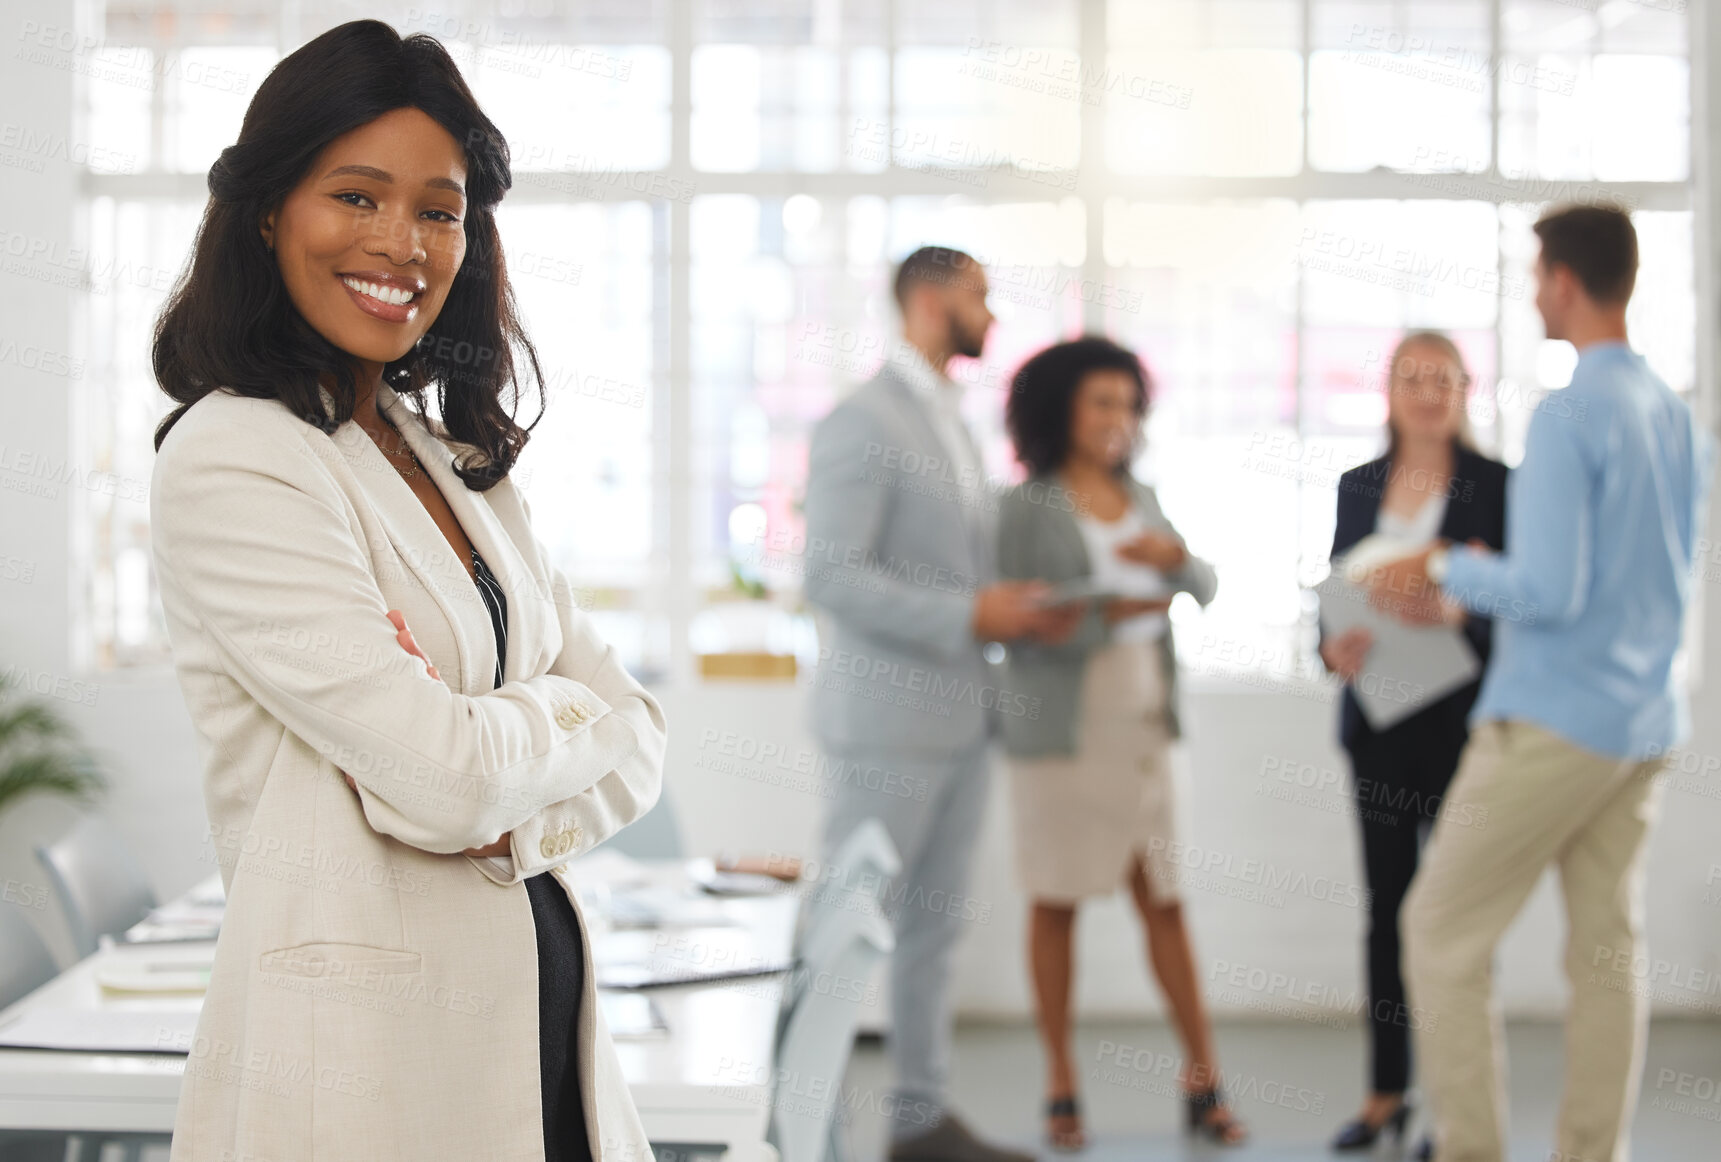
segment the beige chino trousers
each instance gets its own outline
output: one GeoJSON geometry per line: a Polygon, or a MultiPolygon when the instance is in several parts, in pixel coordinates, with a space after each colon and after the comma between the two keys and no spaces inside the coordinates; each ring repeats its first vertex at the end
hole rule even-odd
{"type": "Polygon", "coordinates": [[[1639,762],[1595,754],[1526,721],[1490,721],[1473,731],[1402,913],[1406,988],[1414,1005],[1428,1015],[1417,1035],[1421,1075],[1435,1107],[1437,1162],[1504,1162],[1505,1146],[1504,1048],[1500,1013],[1491,992],[1495,947],[1550,863],[1559,869],[1568,927],[1565,963],[1572,994],[1567,1018],[1565,1083],[1556,1132],[1559,1162],[1627,1162],[1630,1123],[1641,1080],[1649,1008],[1631,968],[1641,961],[1645,841],[1659,803],[1661,758],[1639,762]]]}

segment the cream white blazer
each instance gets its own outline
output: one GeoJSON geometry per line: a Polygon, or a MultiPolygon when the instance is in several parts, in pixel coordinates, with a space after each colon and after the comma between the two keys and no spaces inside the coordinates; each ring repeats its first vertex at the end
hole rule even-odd
{"type": "MultiPolygon", "coordinates": [[[[658,797],[667,729],[658,703],[619,664],[530,530],[528,506],[508,479],[486,492],[469,491],[451,469],[455,444],[419,421],[386,386],[378,396],[508,596],[505,684],[493,689],[497,653],[488,613],[461,561],[409,486],[353,421],[327,435],[275,402],[213,392],[184,413],[160,447],[151,489],[152,549],[178,677],[199,737],[212,847],[228,892],[226,914],[175,1120],[172,1162],[543,1159],[535,926],[523,878],[550,868],[567,889],[564,865],[645,813],[658,797]],[[441,681],[397,643],[387,610],[399,609],[441,681]],[[513,865],[460,854],[510,833],[513,865]]],[[[588,939],[577,1054],[594,1159],[649,1162],[651,1153],[596,1003],[588,939]]]]}

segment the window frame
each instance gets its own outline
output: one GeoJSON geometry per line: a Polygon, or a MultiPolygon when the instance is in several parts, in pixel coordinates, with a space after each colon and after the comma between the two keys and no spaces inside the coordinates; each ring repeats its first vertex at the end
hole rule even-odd
{"type": "MultiPolygon", "coordinates": [[[[691,68],[698,17],[692,3],[669,3],[664,19],[670,64],[668,163],[660,169],[618,173],[613,181],[588,184],[577,200],[559,191],[547,174],[517,173],[509,205],[585,201],[646,201],[653,215],[652,435],[653,543],[658,548],[653,579],[633,595],[632,608],[652,611],[662,624],[646,636],[659,642],[671,681],[690,680],[699,673],[688,630],[705,602],[695,550],[696,495],[690,339],[693,309],[690,293],[691,197],[643,197],[637,191],[664,190],[771,197],[803,192],[820,198],[942,196],[953,192],[949,179],[892,163],[880,170],[712,172],[691,164],[691,68]]],[[[1269,177],[1116,174],[1105,167],[1105,108],[1080,101],[1080,161],[1059,197],[1076,197],[1086,208],[1086,246],[1080,277],[1103,284],[1111,276],[1103,248],[1106,202],[1286,199],[1301,207],[1312,201],[1367,199],[1506,202],[1498,162],[1503,111],[1501,70],[1494,70],[1488,108],[1490,157],[1488,170],[1474,174],[1411,175],[1389,172],[1336,173],[1315,171],[1308,166],[1313,0],[1300,0],[1302,166],[1299,173],[1269,177]]],[[[1684,181],[1587,183],[1624,197],[1636,209],[1689,211],[1700,257],[1711,231],[1709,207],[1696,194],[1706,155],[1702,26],[1686,13],[1686,52],[1691,65],[1691,167],[1684,181]]],[[[79,220],[86,223],[96,198],[202,204],[206,191],[204,174],[152,171],[133,173],[82,173],[79,220]]],[[[1705,419],[1712,414],[1712,338],[1701,322],[1711,317],[1714,295],[1707,263],[1699,260],[1695,280],[1698,326],[1693,404],[1705,419]]],[[[1073,0],[1078,41],[1069,51],[1083,61],[1107,58],[1107,0],[1073,0]]],[[[962,188],[963,197],[982,202],[1044,201],[1051,197],[1050,183],[996,172],[983,188],[962,188]]],[[[899,0],[884,5],[882,41],[887,70],[885,123],[897,126],[896,74],[898,54],[899,0]]],[[[1298,273],[1295,318],[1299,352],[1295,367],[1298,431],[1305,426],[1303,281],[1298,273]]],[[[1503,0],[1488,0],[1490,60],[1504,54],[1503,0]]],[[[94,593],[94,537],[83,536],[82,592],[94,593]]],[[[283,21],[269,25],[283,44],[299,44],[313,31],[283,21]]],[[[1104,330],[1105,303],[1091,300],[1081,308],[1086,329],[1104,330]]],[[[151,122],[159,150],[165,86],[153,88],[151,122]]],[[[838,84],[838,127],[849,115],[849,86],[838,84]]],[[[140,668],[111,657],[100,668],[110,671],[140,668]]],[[[198,43],[259,43],[254,22],[251,37],[198,43]]],[[[158,52],[191,48],[191,44],[142,45],[158,52]]],[[[1502,339],[1495,327],[1495,366],[1502,365],[1502,339]]]]}

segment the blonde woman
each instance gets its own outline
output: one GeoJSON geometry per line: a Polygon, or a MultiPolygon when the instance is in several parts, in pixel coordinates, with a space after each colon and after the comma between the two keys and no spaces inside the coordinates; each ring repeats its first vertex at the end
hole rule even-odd
{"type": "MultiPolygon", "coordinates": [[[[1371,1091],[1361,1111],[1332,1140],[1337,1151],[1370,1149],[1384,1131],[1401,1138],[1412,1112],[1406,1096],[1411,1076],[1411,1035],[1424,1016],[1407,1006],[1400,965],[1399,910],[1469,733],[1466,719],[1481,687],[1478,679],[1379,733],[1370,728],[1348,683],[1365,671],[1372,640],[1361,628],[1323,640],[1320,653],[1328,669],[1345,680],[1340,735],[1351,761],[1370,902],[1367,939],[1368,1019],[1371,1050],[1371,1091]]],[[[1386,454],[1341,476],[1332,557],[1340,557],[1364,537],[1380,531],[1420,545],[1441,538],[1460,543],[1476,539],[1499,551],[1504,544],[1507,468],[1477,452],[1469,439],[1466,407],[1470,378],[1458,347],[1443,333],[1424,331],[1406,335],[1396,346],[1387,369],[1388,422],[1386,454]]],[[[1463,615],[1463,634],[1483,665],[1488,661],[1492,622],[1485,617],[1463,615]]]]}

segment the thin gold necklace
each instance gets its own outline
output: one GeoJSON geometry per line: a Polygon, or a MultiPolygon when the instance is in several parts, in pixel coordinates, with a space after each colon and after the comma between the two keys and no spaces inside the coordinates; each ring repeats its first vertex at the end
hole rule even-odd
{"type": "Polygon", "coordinates": [[[392,459],[389,461],[405,480],[422,474],[422,465],[418,458],[397,428],[385,419],[390,429],[400,441],[399,450],[404,450],[413,462],[410,469],[404,468],[392,459]]]}

